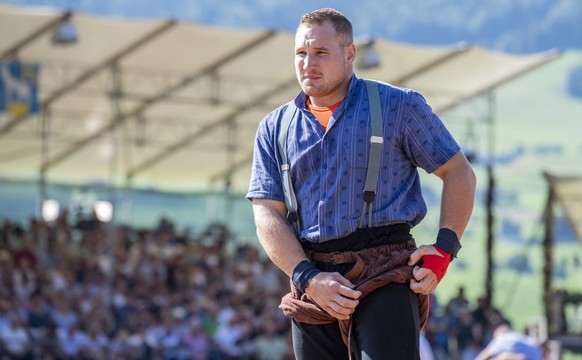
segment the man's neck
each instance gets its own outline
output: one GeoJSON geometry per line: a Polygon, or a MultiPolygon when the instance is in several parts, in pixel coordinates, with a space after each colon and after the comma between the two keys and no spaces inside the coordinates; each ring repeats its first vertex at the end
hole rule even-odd
{"type": "Polygon", "coordinates": [[[339,102],[343,101],[347,94],[348,93],[352,77],[351,75],[350,78],[345,80],[344,82],[340,84],[336,90],[332,93],[325,96],[317,97],[313,96],[309,96],[310,102],[313,106],[318,107],[328,107],[338,103],[339,102]]]}

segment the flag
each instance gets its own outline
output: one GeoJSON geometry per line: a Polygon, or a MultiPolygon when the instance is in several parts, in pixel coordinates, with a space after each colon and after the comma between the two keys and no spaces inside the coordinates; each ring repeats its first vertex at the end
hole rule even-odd
{"type": "Polygon", "coordinates": [[[17,61],[0,61],[0,112],[7,112],[15,116],[24,116],[34,114],[38,112],[38,86],[39,64],[24,64],[17,61]]]}

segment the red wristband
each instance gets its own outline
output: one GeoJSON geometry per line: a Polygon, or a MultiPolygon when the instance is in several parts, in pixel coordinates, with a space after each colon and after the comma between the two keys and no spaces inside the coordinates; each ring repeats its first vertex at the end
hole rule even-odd
{"type": "Polygon", "coordinates": [[[434,244],[433,247],[443,256],[433,255],[425,255],[421,258],[423,262],[422,267],[431,270],[436,276],[438,283],[444,276],[451,261],[451,255],[447,253],[434,244]]]}

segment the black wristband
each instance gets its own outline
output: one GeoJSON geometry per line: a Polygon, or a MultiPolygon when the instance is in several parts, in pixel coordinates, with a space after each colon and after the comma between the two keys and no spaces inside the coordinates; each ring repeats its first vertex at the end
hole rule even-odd
{"type": "Polygon", "coordinates": [[[305,290],[308,286],[310,282],[320,271],[311,263],[307,260],[304,260],[297,265],[294,269],[292,275],[292,282],[294,286],[302,292],[305,292],[305,290]]]}
{"type": "Polygon", "coordinates": [[[441,228],[438,233],[437,238],[435,245],[447,253],[451,255],[451,260],[457,257],[458,252],[461,248],[461,245],[455,232],[447,228],[441,228]]]}

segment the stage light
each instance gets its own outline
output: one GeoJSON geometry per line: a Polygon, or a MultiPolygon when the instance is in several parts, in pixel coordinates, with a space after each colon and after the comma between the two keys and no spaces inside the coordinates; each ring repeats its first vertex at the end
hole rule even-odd
{"type": "Polygon", "coordinates": [[[46,222],[52,222],[58,219],[60,212],[60,206],[58,201],[53,199],[48,199],[43,201],[42,208],[42,219],[46,222]]]}
{"type": "Polygon", "coordinates": [[[76,43],[78,40],[78,35],[77,30],[73,23],[71,19],[71,14],[69,11],[63,18],[57,26],[56,30],[52,38],[52,43],[59,45],[67,45],[76,43]]]}
{"type": "Polygon", "coordinates": [[[93,206],[95,213],[95,215],[99,221],[106,223],[110,222],[112,220],[113,216],[113,206],[111,202],[107,201],[96,201],[93,206]]]}
{"type": "Polygon", "coordinates": [[[368,69],[379,67],[381,63],[380,56],[375,47],[375,41],[373,37],[369,36],[364,36],[355,40],[355,44],[358,52],[356,59],[356,67],[363,70],[368,69]]]}

